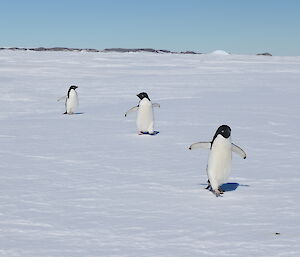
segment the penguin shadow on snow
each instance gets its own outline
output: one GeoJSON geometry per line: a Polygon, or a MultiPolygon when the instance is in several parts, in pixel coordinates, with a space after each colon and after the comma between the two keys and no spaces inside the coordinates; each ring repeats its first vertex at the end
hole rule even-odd
{"type": "MultiPolygon", "coordinates": [[[[249,185],[245,185],[237,183],[236,183],[230,182],[232,183],[226,183],[221,185],[220,188],[225,192],[235,191],[238,187],[242,186],[243,187],[249,187],[249,185]]],[[[202,186],[206,186],[209,184],[207,184],[201,183],[203,184],[199,184],[202,186]]]]}
{"type": "Polygon", "coordinates": [[[234,191],[239,187],[250,187],[249,185],[236,183],[226,183],[220,186],[223,191],[225,192],[234,191]]]}
{"type": "MultiPolygon", "coordinates": [[[[76,113],[68,114],[69,115],[81,115],[85,113],[83,112],[74,112],[76,113]]],[[[68,113],[64,113],[62,114],[66,114],[68,113]]]]}
{"type": "Polygon", "coordinates": [[[241,185],[238,183],[226,183],[220,186],[220,188],[225,192],[234,191],[241,185]]]}
{"type": "Polygon", "coordinates": [[[145,135],[154,136],[160,133],[159,131],[155,131],[152,133],[146,132],[142,132],[138,135],[145,135]]]}

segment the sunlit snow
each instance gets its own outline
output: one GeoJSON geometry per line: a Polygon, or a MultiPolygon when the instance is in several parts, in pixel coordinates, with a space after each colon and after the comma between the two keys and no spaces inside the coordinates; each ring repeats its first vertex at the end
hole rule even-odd
{"type": "Polygon", "coordinates": [[[300,252],[300,199],[298,195],[300,180],[300,137],[299,133],[300,117],[300,57],[280,57],[221,55],[192,55],[133,53],[85,53],[0,51],[0,231],[0,256],[47,257],[127,257],[256,256],[261,257],[298,256],[300,252]],[[200,141],[211,141],[217,127],[224,123],[232,128],[232,141],[247,152],[247,160],[233,155],[232,172],[223,197],[216,197],[205,189],[207,180],[206,171],[208,150],[200,149],[193,151],[187,150],[190,144],[200,141]],[[124,114],[130,108],[138,104],[136,93],[146,91],[152,101],[160,104],[162,108],[155,108],[155,130],[161,132],[155,136],[137,135],[134,113],[125,118],[124,114]],[[69,85],[78,85],[79,106],[76,115],[63,115],[65,108],[63,102],[57,102],[58,98],[66,94],[69,85]]]}

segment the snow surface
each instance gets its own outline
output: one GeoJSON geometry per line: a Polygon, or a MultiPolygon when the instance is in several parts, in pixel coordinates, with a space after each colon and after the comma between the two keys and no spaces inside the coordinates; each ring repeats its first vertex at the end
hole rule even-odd
{"type": "Polygon", "coordinates": [[[92,257],[97,256],[112,257],[259,256],[299,256],[300,252],[300,188],[300,137],[299,132],[300,57],[230,56],[198,55],[163,55],[144,53],[85,53],[0,51],[0,104],[1,108],[0,149],[0,256],[45,257],[92,257]],[[233,142],[246,150],[248,158],[244,160],[237,155],[233,155],[233,170],[224,197],[217,198],[205,189],[208,152],[202,149],[189,151],[188,146],[194,142],[211,140],[218,126],[224,124],[231,126],[233,142]],[[161,108],[155,108],[156,130],[161,132],[155,136],[136,135],[135,113],[124,119],[124,113],[139,102],[135,94],[146,90],[152,100],[161,104],[161,108]],[[80,104],[77,115],[63,115],[64,103],[55,101],[66,93],[70,84],[77,84],[80,104]]]}

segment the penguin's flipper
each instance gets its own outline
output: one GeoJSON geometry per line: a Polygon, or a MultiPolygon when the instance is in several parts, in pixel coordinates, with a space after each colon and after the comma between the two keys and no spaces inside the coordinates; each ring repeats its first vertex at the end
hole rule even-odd
{"type": "Polygon", "coordinates": [[[153,103],[152,105],[153,107],[157,107],[160,108],[160,104],[158,103],[153,103]]]}
{"type": "Polygon", "coordinates": [[[63,96],[57,99],[58,102],[62,100],[65,100],[67,96],[63,96]]]}
{"type": "Polygon", "coordinates": [[[244,159],[246,159],[246,153],[238,146],[232,143],[231,145],[233,146],[231,147],[233,152],[237,153],[239,155],[244,159]]]}
{"type": "Polygon", "coordinates": [[[134,111],[137,111],[139,106],[135,106],[131,108],[125,113],[125,117],[130,113],[134,111]]]}
{"type": "Polygon", "coordinates": [[[210,149],[211,145],[211,142],[198,142],[193,144],[191,145],[190,145],[189,149],[192,150],[200,148],[206,149],[210,149]]]}

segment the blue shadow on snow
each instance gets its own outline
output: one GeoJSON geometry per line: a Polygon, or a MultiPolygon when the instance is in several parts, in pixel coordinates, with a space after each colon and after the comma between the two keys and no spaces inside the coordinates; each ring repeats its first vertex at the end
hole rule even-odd
{"type": "Polygon", "coordinates": [[[220,188],[225,192],[231,191],[235,191],[239,186],[239,183],[226,183],[220,186],[220,188]]]}
{"type": "MultiPolygon", "coordinates": [[[[73,115],[80,115],[85,113],[83,112],[77,112],[75,113],[71,114],[73,115]]],[[[63,113],[63,115],[69,115],[67,113],[63,113]]]]}
{"type": "MultiPolygon", "coordinates": [[[[225,192],[234,191],[240,186],[249,187],[249,185],[246,185],[242,184],[242,185],[238,183],[226,183],[220,186],[223,191],[225,192]]],[[[199,184],[202,185],[207,186],[207,184],[199,184]]]]}
{"type": "Polygon", "coordinates": [[[158,131],[154,131],[153,134],[151,134],[148,132],[142,132],[142,135],[148,135],[153,136],[159,134],[157,133],[161,133],[158,131]]]}

